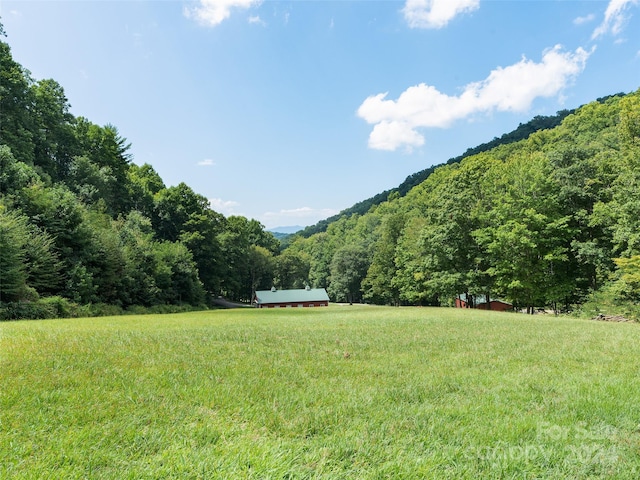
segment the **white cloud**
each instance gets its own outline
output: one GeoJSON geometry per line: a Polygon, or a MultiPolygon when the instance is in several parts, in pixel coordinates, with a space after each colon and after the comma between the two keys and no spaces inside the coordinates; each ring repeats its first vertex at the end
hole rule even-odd
{"type": "Polygon", "coordinates": [[[453,18],[459,14],[471,12],[479,8],[480,0],[407,0],[402,11],[407,22],[411,28],[441,28],[447,25],[453,18]]]}
{"type": "Polygon", "coordinates": [[[248,9],[252,7],[257,6],[261,3],[261,0],[198,0],[197,5],[191,8],[185,7],[183,13],[188,18],[194,19],[204,25],[213,27],[218,25],[225,20],[229,18],[233,9],[248,9]]]}
{"type": "Polygon", "coordinates": [[[575,52],[563,52],[560,46],[544,51],[541,63],[536,63],[523,57],[518,63],[493,70],[485,80],[468,84],[459,96],[449,96],[424,83],[407,88],[396,100],[386,100],[388,92],[370,96],[359,107],[357,114],[367,122],[375,125],[369,137],[369,148],[393,151],[402,147],[410,149],[424,144],[424,137],[415,129],[420,128],[446,128],[456,121],[478,113],[487,113],[495,110],[525,112],[537,97],[551,97],[559,94],[584,68],[590,53],[579,47],[575,52]]]}
{"type": "Polygon", "coordinates": [[[217,212],[221,213],[226,216],[238,214],[235,209],[240,205],[237,201],[223,200],[219,198],[213,198],[209,200],[211,208],[217,212]]]}
{"type": "Polygon", "coordinates": [[[316,223],[320,220],[325,219],[338,213],[338,210],[326,208],[322,209],[316,209],[308,207],[300,207],[302,208],[288,209],[283,209],[277,212],[266,212],[261,217],[261,221],[269,228],[271,228],[282,225],[288,225],[292,223],[303,223],[307,225],[316,223]]]}
{"type": "Polygon", "coordinates": [[[260,16],[256,16],[250,16],[248,19],[248,23],[253,24],[261,25],[262,26],[266,26],[266,22],[261,19],[260,16]]]}
{"type": "Polygon", "coordinates": [[[610,0],[607,8],[605,12],[605,17],[603,21],[594,31],[592,35],[592,39],[595,39],[605,34],[610,33],[614,35],[618,35],[620,34],[627,19],[626,10],[633,5],[637,5],[639,0],[610,0]]]}
{"type": "Polygon", "coordinates": [[[213,159],[205,159],[203,160],[198,162],[197,165],[200,166],[214,166],[216,165],[213,159]]]}
{"type": "Polygon", "coordinates": [[[576,25],[580,25],[591,22],[595,19],[595,14],[592,13],[585,16],[575,18],[572,22],[576,25]]]}
{"type": "Polygon", "coordinates": [[[405,122],[399,121],[390,121],[384,120],[374,126],[369,138],[369,147],[373,149],[392,151],[397,149],[401,145],[405,147],[408,152],[412,151],[414,147],[418,147],[424,145],[424,137],[413,129],[413,127],[405,122]]]}

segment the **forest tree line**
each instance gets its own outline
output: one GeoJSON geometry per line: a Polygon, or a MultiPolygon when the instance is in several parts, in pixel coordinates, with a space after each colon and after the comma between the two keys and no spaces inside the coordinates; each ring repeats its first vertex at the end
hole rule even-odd
{"type": "Polygon", "coordinates": [[[225,217],[211,209],[208,200],[183,183],[167,187],[151,165],[135,165],[129,151],[130,146],[114,125],[98,126],[85,118],[73,116],[62,86],[50,79],[35,81],[29,72],[13,59],[9,45],[0,41],[0,318],[38,317],[77,314],[115,313],[136,307],[149,308],[164,306],[206,306],[213,296],[222,295],[232,300],[250,301],[254,288],[270,287],[280,268],[275,259],[279,255],[280,243],[257,221],[238,216],[225,217]]]}
{"type": "Polygon", "coordinates": [[[507,300],[520,308],[546,307],[565,312],[590,302],[637,312],[640,295],[640,92],[604,98],[571,112],[564,111],[553,117],[537,117],[508,138],[494,139],[495,148],[475,147],[446,165],[428,170],[426,179],[402,191],[392,191],[369,206],[367,212],[342,215],[313,236],[291,236],[285,249],[259,222],[238,216],[225,217],[210,208],[208,200],[183,183],[167,187],[152,166],[133,163],[127,142],[114,125],[99,126],[82,117],[72,115],[63,88],[52,79],[35,81],[27,70],[13,60],[9,44],[0,41],[0,318],[112,313],[127,310],[207,305],[216,296],[248,302],[257,288],[326,288],[332,300],[397,305],[451,305],[458,294],[486,295],[507,300]]]}
{"type": "Polygon", "coordinates": [[[559,125],[532,133],[526,139],[501,145],[438,168],[404,196],[394,193],[363,215],[344,216],[328,225],[325,232],[293,238],[284,253],[306,259],[309,271],[308,279],[312,285],[326,287],[334,300],[389,304],[451,305],[458,294],[481,295],[504,299],[523,309],[545,308],[568,312],[587,304],[596,309],[613,309],[637,317],[640,300],[640,91],[608,97],[584,106],[564,117],[559,125]]]}
{"type": "MultiPolygon", "coordinates": [[[[490,141],[468,149],[461,155],[449,159],[446,163],[432,166],[410,175],[397,187],[384,191],[357,203],[333,216],[305,228],[298,233],[305,238],[314,234],[326,231],[328,225],[344,217],[348,217],[354,214],[364,215],[372,208],[387,200],[390,195],[403,197],[414,187],[426,180],[436,169],[448,164],[460,163],[463,159],[476,154],[490,150],[501,145],[515,142],[525,139],[531,134],[540,130],[552,128],[560,124],[562,120],[575,110],[560,110],[555,115],[547,116],[537,116],[525,123],[519,125],[516,129],[490,141]]],[[[604,97],[596,100],[603,103],[608,97],[604,97]]]]}

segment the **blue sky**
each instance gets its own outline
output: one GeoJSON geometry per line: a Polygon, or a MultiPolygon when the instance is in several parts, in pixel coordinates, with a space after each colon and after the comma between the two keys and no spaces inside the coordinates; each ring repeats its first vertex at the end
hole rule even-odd
{"type": "Polygon", "coordinates": [[[266,227],[312,224],[375,194],[398,185],[408,175],[446,160],[508,131],[537,115],[551,115],[564,108],[573,108],[605,95],[640,89],[640,0],[583,1],[557,0],[467,0],[339,1],[203,0],[195,1],[95,0],[29,1],[0,0],[0,15],[15,59],[32,72],[33,79],[53,78],[63,86],[74,114],[101,125],[112,123],[131,144],[135,163],[151,163],[169,186],[184,182],[211,200],[212,208],[226,215],[239,214],[261,221],[266,227]]]}

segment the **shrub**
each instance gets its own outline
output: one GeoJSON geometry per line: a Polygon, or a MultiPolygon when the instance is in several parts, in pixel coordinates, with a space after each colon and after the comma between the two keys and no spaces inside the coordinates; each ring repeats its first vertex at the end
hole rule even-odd
{"type": "Polygon", "coordinates": [[[51,305],[38,301],[36,302],[12,302],[4,303],[0,309],[0,320],[36,319],[41,319],[56,318],[56,309],[51,305]]]}
{"type": "Polygon", "coordinates": [[[101,303],[97,303],[93,304],[89,304],[85,306],[85,316],[93,317],[106,316],[116,316],[121,315],[125,312],[120,306],[116,305],[101,303]]]}
{"type": "Polygon", "coordinates": [[[57,296],[52,296],[39,299],[32,301],[10,302],[0,304],[0,320],[37,319],[46,319],[76,317],[80,316],[83,312],[80,306],[63,297],[57,296]]]}
{"type": "Polygon", "coordinates": [[[637,322],[640,321],[640,305],[625,298],[624,292],[621,292],[621,285],[620,281],[614,281],[603,287],[599,290],[592,293],[584,304],[579,308],[578,314],[592,318],[603,316],[620,316],[637,322]]]}

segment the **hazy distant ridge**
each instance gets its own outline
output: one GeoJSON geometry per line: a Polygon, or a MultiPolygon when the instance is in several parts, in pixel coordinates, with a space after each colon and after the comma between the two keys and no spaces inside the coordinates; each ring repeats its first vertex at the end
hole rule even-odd
{"type": "Polygon", "coordinates": [[[303,226],[295,225],[293,226],[281,226],[272,228],[266,230],[272,233],[291,234],[296,233],[304,228],[303,226]]]}

